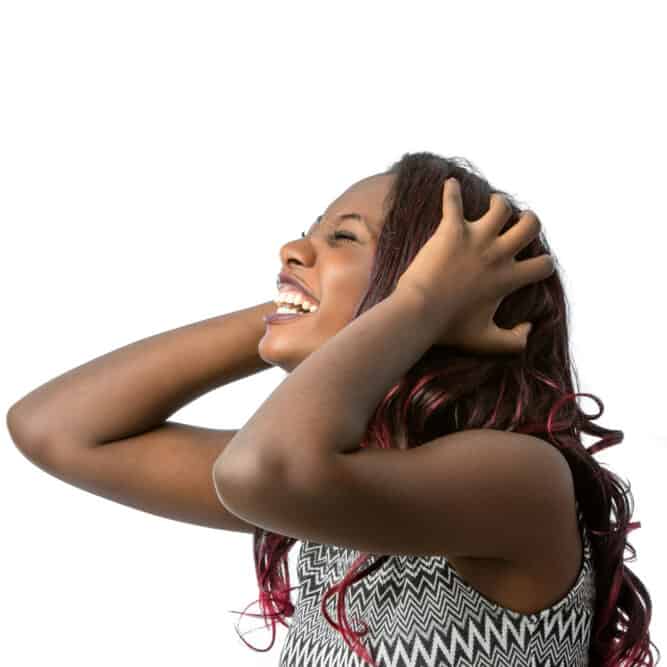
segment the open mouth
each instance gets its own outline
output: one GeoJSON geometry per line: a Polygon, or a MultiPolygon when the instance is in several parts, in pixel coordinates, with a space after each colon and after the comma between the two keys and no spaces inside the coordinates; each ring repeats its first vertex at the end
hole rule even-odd
{"type": "Polygon", "coordinates": [[[317,310],[313,312],[309,311],[303,311],[294,307],[295,306],[288,307],[280,305],[277,310],[269,315],[264,317],[264,320],[267,324],[285,321],[293,321],[300,318],[315,314],[317,310]]]}
{"type": "Polygon", "coordinates": [[[318,311],[305,310],[304,311],[300,305],[292,305],[280,304],[276,310],[276,314],[295,314],[304,315],[311,314],[318,311]]]}

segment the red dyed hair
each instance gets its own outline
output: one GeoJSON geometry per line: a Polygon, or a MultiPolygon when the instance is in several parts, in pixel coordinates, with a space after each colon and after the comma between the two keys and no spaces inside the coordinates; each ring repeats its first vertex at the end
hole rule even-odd
{"type": "MultiPolygon", "coordinates": [[[[652,601],[643,583],[625,563],[624,551],[628,547],[635,561],[636,552],[626,535],[642,523],[629,521],[635,508],[629,485],[594,459],[593,454],[623,441],[623,432],[592,424],[603,413],[603,403],[595,396],[574,391],[573,377],[580,384],[569,353],[568,307],[555,256],[556,270],[549,278],[514,291],[501,302],[494,319],[498,326],[509,329],[526,320],[534,323],[528,344],[521,356],[478,356],[445,346],[434,346],[389,390],[374,412],[361,446],[411,448],[457,430],[487,428],[537,435],[562,451],[572,470],[577,498],[591,536],[595,572],[596,600],[589,660],[591,667],[612,667],[654,664],[649,648],[652,601]],[[589,416],[577,406],[576,395],[588,396],[597,402],[601,411],[589,416]],[[582,445],[581,433],[598,436],[601,440],[587,448],[582,445]]],[[[396,176],[384,205],[385,222],[378,240],[369,288],[356,311],[355,318],[392,293],[400,276],[438,226],[441,216],[442,189],[445,179],[453,175],[460,183],[465,219],[477,220],[489,209],[491,193],[498,192],[507,197],[514,211],[502,233],[518,222],[521,211],[508,193],[493,189],[466,159],[441,157],[431,153],[406,153],[384,173],[396,176]]],[[[291,601],[288,554],[296,539],[257,528],[254,535],[254,557],[260,594],[259,601],[266,627],[271,620],[274,644],[276,622],[285,623],[296,611],[291,601]]],[[[324,617],[343,637],[352,650],[375,667],[375,663],[359,639],[368,631],[354,632],[345,617],[345,593],[348,587],[382,565],[389,556],[381,556],[368,569],[358,570],[371,554],[361,554],[341,581],[324,594],[321,606],[324,617]],[[337,595],[338,623],[332,620],[325,607],[330,596],[337,595]]],[[[519,260],[551,252],[543,232],[515,256],[519,260]]]]}

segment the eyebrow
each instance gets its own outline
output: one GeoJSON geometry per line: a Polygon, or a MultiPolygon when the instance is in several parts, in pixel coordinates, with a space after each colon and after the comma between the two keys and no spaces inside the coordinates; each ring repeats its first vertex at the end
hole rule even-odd
{"type": "MultiPolygon", "coordinates": [[[[337,215],[336,218],[339,221],[347,219],[353,219],[363,223],[366,227],[368,231],[372,236],[376,236],[375,232],[368,222],[364,217],[357,213],[352,212],[350,213],[342,213],[337,215]]],[[[316,218],[316,223],[320,223],[324,216],[321,215],[316,218]]]]}

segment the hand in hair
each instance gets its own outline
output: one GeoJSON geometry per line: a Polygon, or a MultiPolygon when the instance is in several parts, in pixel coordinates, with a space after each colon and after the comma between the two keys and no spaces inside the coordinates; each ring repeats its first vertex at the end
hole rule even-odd
{"type": "Polygon", "coordinates": [[[532,323],[524,321],[511,329],[500,329],[492,320],[502,299],[513,291],[532,283],[548,278],[555,270],[554,259],[548,254],[517,261],[513,257],[539,234],[541,227],[537,216],[531,211],[524,212],[516,224],[500,236],[499,233],[511,215],[511,208],[504,197],[496,193],[492,194],[489,210],[477,222],[464,219],[460,187],[456,179],[448,178],[443,185],[443,214],[440,224],[398,280],[396,291],[408,290],[423,297],[427,316],[435,318],[435,345],[455,346],[470,352],[485,354],[519,353],[525,348],[532,323]]]}

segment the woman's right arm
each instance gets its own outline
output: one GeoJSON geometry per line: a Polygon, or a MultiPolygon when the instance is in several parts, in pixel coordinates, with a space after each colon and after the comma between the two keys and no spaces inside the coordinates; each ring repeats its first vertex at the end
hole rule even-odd
{"type": "Polygon", "coordinates": [[[35,465],[66,482],[119,503],[172,519],[235,531],[252,532],[254,527],[228,512],[218,499],[212,479],[213,463],[237,431],[202,428],[166,420],[181,407],[212,390],[271,367],[258,355],[257,346],[266,329],[262,316],[275,311],[275,302],[267,301],[262,304],[167,331],[135,342],[94,359],[51,380],[28,394],[12,406],[7,415],[7,426],[15,444],[35,465]]]}

